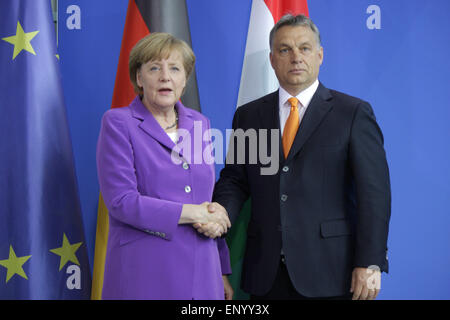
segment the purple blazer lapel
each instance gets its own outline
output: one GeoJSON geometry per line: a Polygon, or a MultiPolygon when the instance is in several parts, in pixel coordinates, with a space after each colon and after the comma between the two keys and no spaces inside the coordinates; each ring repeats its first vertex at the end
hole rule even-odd
{"type": "Polygon", "coordinates": [[[180,129],[184,129],[191,133],[192,135],[192,131],[194,126],[193,114],[191,110],[183,105],[181,102],[177,102],[174,107],[176,107],[178,112],[179,120],[178,128],[180,129]]]}
{"type": "MultiPolygon", "coordinates": [[[[142,120],[139,127],[154,139],[170,150],[174,150],[175,144],[159,124],[153,116],[142,103],[139,97],[136,97],[134,101],[130,105],[130,107],[133,117],[142,120]]],[[[184,139],[190,134],[191,143],[193,142],[194,126],[193,114],[190,109],[185,107],[181,102],[176,102],[175,107],[177,108],[179,119],[179,123],[178,128],[184,130],[179,130],[179,139],[184,139]]],[[[183,148],[180,152],[183,157],[183,148]]]]}
{"type": "Polygon", "coordinates": [[[174,143],[161,127],[153,116],[146,108],[141,101],[139,97],[136,97],[131,104],[130,107],[132,115],[136,118],[142,120],[142,121],[139,125],[140,128],[152,137],[161,144],[171,150],[175,145],[174,143]]]}
{"type": "Polygon", "coordinates": [[[178,141],[177,148],[174,149],[177,153],[189,163],[191,163],[191,157],[192,149],[194,141],[194,125],[193,114],[191,110],[183,105],[181,102],[178,102],[174,105],[177,109],[179,118],[178,129],[178,141]],[[186,154],[186,147],[190,148],[189,149],[189,154],[186,154]],[[189,143],[185,144],[186,139],[188,139],[189,143]]]}

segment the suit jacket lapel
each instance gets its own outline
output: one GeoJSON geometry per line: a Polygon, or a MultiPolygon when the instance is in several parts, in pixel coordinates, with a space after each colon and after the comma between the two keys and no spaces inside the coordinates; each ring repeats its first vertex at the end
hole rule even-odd
{"type": "MultiPolygon", "coordinates": [[[[179,118],[178,129],[178,134],[179,134],[177,147],[172,150],[178,152],[181,157],[185,158],[190,164],[192,159],[193,161],[194,154],[187,155],[186,152],[191,153],[193,149],[192,148],[194,144],[194,139],[197,137],[194,137],[194,123],[192,110],[184,106],[181,102],[178,102],[174,105],[177,109],[179,118]],[[183,144],[184,139],[190,139],[190,144],[183,144]],[[185,148],[191,146],[190,150],[186,150],[185,148]]],[[[203,134],[203,132],[200,133],[203,134]]]]}
{"type": "Polygon", "coordinates": [[[279,129],[279,117],[278,106],[279,94],[277,90],[271,94],[267,95],[263,100],[263,104],[258,108],[260,119],[261,125],[257,128],[268,129],[279,129]]]}
{"type": "MultiPolygon", "coordinates": [[[[280,162],[284,162],[284,156],[281,139],[282,135],[280,131],[279,104],[279,89],[271,94],[268,95],[264,98],[263,103],[259,109],[260,123],[261,124],[258,128],[268,129],[267,138],[269,140],[267,143],[271,140],[271,134],[270,130],[275,129],[279,131],[279,141],[278,143],[279,147],[278,149],[280,162]]],[[[270,150],[272,155],[273,150],[270,150]]]]}
{"type": "MultiPolygon", "coordinates": [[[[332,105],[330,101],[332,98],[331,94],[327,88],[326,88],[320,83],[318,88],[311,101],[308,107],[302,120],[294,141],[287,158],[286,162],[291,160],[302,148],[312,134],[322,121],[328,112],[332,109],[332,105]]],[[[281,158],[284,159],[284,156],[281,158]]]]}
{"type": "Polygon", "coordinates": [[[148,111],[141,101],[137,96],[130,106],[133,117],[134,117],[142,121],[139,125],[139,127],[154,139],[167,148],[172,149],[175,145],[168,135],[165,132],[153,116],[150,111],[148,111]]]}
{"type": "Polygon", "coordinates": [[[194,124],[193,115],[192,110],[184,106],[181,102],[177,102],[175,105],[176,109],[177,108],[179,119],[178,128],[186,130],[187,132],[191,132],[193,130],[194,124]]]}
{"type": "MultiPolygon", "coordinates": [[[[175,147],[175,143],[170,138],[153,116],[142,103],[138,96],[130,105],[132,114],[135,118],[142,120],[139,127],[162,145],[171,150],[175,147]]],[[[192,113],[189,109],[185,107],[179,102],[174,105],[177,109],[179,118],[179,129],[185,129],[179,131],[180,137],[184,138],[189,132],[193,140],[192,131],[194,124],[192,117],[192,113]]],[[[181,155],[183,155],[183,151],[181,148],[181,155]]]]}

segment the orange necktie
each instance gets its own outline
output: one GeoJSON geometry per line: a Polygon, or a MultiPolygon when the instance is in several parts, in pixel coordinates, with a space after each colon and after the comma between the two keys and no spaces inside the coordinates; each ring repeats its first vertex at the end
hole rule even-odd
{"type": "Polygon", "coordinates": [[[298,129],[299,125],[299,113],[298,104],[299,102],[297,98],[291,96],[288,100],[291,105],[290,113],[285,125],[282,137],[282,142],[285,159],[287,157],[290,149],[292,145],[298,129]]]}

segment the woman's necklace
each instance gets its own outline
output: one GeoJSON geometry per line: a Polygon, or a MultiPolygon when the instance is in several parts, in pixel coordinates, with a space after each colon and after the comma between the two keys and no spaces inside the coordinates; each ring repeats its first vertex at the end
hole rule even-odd
{"type": "Polygon", "coordinates": [[[174,127],[178,124],[178,113],[175,107],[174,109],[176,117],[175,122],[171,125],[165,128],[164,130],[168,130],[174,127]]]}

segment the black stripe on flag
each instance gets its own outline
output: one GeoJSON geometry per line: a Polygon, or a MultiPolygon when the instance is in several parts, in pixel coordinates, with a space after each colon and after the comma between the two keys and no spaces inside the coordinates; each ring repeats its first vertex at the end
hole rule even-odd
{"type": "MultiPolygon", "coordinates": [[[[183,40],[192,47],[191,37],[187,11],[186,0],[134,0],[142,16],[150,31],[151,32],[167,32],[178,38],[183,40]]],[[[201,111],[195,67],[186,85],[185,92],[181,99],[184,105],[198,111],[201,111]]]]}

